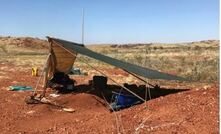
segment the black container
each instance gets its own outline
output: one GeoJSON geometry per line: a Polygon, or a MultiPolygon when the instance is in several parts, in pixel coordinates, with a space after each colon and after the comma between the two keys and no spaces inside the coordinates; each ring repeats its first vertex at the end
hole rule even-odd
{"type": "Polygon", "coordinates": [[[99,90],[103,90],[107,88],[107,77],[101,76],[94,76],[93,79],[93,86],[94,88],[99,90]]]}

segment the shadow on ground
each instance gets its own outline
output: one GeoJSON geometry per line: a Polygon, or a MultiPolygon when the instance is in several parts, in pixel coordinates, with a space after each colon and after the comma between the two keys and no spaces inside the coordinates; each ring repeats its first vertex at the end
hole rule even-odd
{"type": "MultiPolygon", "coordinates": [[[[75,86],[75,90],[71,92],[66,92],[62,94],[70,93],[74,94],[85,93],[94,95],[108,102],[109,103],[113,102],[113,94],[117,93],[121,94],[132,95],[131,93],[124,89],[120,86],[116,85],[106,85],[106,86],[101,88],[97,88],[93,86],[90,84],[86,84],[82,85],[79,85],[75,86]]],[[[139,96],[144,99],[146,98],[147,101],[150,100],[149,95],[149,91],[152,99],[158,98],[159,97],[177,93],[189,90],[190,89],[174,89],[162,88],[158,86],[154,86],[151,88],[147,89],[146,90],[145,85],[140,85],[138,86],[134,84],[128,85],[130,84],[124,84],[125,87],[129,89],[133,92],[139,96]]],[[[140,104],[144,101],[141,102],[137,104],[140,104]]],[[[103,103],[102,101],[101,103],[103,103]]]]}

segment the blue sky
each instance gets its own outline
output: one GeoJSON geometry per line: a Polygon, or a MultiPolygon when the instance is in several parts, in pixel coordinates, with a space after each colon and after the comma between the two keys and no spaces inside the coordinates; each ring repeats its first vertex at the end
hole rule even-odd
{"type": "Polygon", "coordinates": [[[102,43],[140,43],[159,42],[170,43],[194,41],[212,39],[219,39],[219,0],[34,0],[0,0],[0,36],[28,36],[42,38],[49,36],[60,38],[77,42],[81,42],[81,17],[82,7],[85,11],[85,44],[102,43]]]}

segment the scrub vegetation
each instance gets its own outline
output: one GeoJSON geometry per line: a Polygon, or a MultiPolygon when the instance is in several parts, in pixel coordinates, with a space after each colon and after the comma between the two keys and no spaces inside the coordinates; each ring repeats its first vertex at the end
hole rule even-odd
{"type": "MultiPolygon", "coordinates": [[[[113,44],[87,45],[87,47],[92,50],[114,58],[142,66],[168,73],[181,76],[188,78],[192,81],[209,82],[218,81],[219,63],[219,41],[215,40],[209,40],[205,41],[174,44],[151,43],[147,44],[122,44],[124,45],[113,44]]],[[[41,67],[44,62],[47,55],[48,49],[48,44],[46,40],[42,40],[37,38],[28,38],[24,37],[20,38],[10,37],[0,37],[0,62],[14,62],[15,64],[22,65],[28,64],[34,66],[41,67]]],[[[91,65],[100,67],[104,66],[110,68],[115,68],[99,61],[80,55],[78,55],[75,65],[81,68],[81,67],[85,69],[85,64],[81,61],[85,61],[91,65]]],[[[90,71],[87,68],[86,71],[90,71]]]]}
{"type": "MultiPolygon", "coordinates": [[[[111,57],[131,63],[168,73],[177,75],[182,76],[188,78],[193,81],[209,82],[218,81],[219,63],[219,41],[213,40],[207,40],[209,41],[193,42],[189,43],[171,44],[162,44],[158,43],[148,44],[138,44],[116,45],[107,45],[103,46],[101,45],[89,46],[89,48],[100,53],[102,53],[111,57]]],[[[103,63],[99,62],[92,59],[87,59],[90,63],[99,66],[106,65],[103,63]]]]}

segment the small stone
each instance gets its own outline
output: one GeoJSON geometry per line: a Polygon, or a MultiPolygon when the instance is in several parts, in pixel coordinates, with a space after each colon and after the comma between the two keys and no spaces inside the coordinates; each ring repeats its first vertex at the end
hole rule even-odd
{"type": "Polygon", "coordinates": [[[29,111],[25,114],[32,114],[36,112],[32,110],[30,111],[29,111]]]}
{"type": "Polygon", "coordinates": [[[207,85],[203,87],[205,90],[209,88],[209,86],[207,85]]]}

